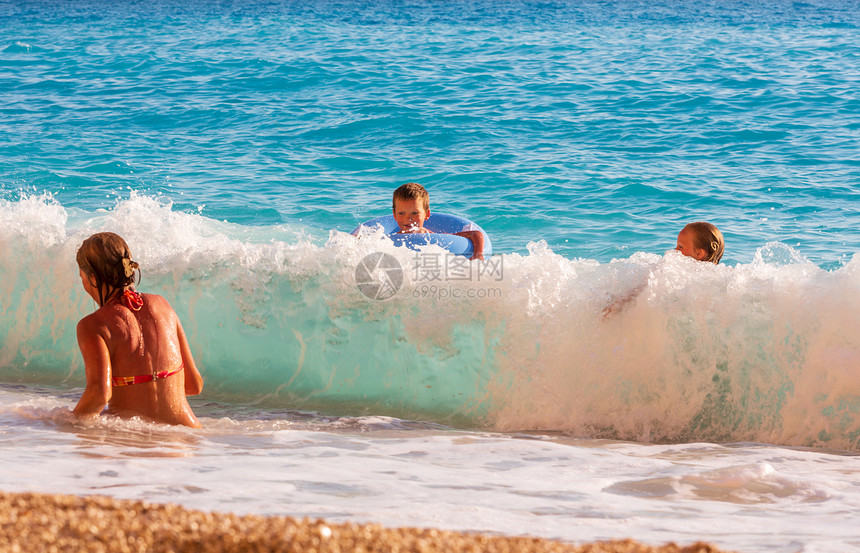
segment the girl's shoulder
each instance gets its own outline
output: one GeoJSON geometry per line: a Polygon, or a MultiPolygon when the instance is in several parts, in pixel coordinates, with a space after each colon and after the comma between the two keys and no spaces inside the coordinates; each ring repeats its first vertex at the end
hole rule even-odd
{"type": "Polygon", "coordinates": [[[155,313],[162,314],[168,314],[175,317],[174,311],[168,300],[161,296],[156,294],[150,294],[141,294],[145,305],[155,313]]]}
{"type": "Polygon", "coordinates": [[[145,293],[140,294],[144,299],[144,300],[149,302],[156,303],[167,303],[167,300],[163,297],[157,294],[145,293]]]}
{"type": "Polygon", "coordinates": [[[97,311],[87,315],[80,319],[77,325],[77,333],[91,331],[100,326],[101,326],[101,318],[97,311]]]}
{"type": "Polygon", "coordinates": [[[76,329],[79,339],[90,336],[100,336],[105,339],[112,333],[112,329],[116,326],[117,317],[110,306],[104,306],[85,316],[78,322],[76,329]]]}

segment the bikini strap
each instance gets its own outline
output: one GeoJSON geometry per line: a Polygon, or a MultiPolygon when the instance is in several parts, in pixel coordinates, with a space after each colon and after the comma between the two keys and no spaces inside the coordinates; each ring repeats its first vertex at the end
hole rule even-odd
{"type": "Polygon", "coordinates": [[[167,370],[158,372],[154,375],[124,376],[112,377],[112,385],[115,387],[151,382],[166,378],[182,371],[184,367],[184,364],[180,364],[178,368],[172,371],[167,370]]]}

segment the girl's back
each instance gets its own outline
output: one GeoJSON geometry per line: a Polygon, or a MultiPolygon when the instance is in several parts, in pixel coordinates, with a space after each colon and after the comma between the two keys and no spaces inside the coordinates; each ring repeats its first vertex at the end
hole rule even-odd
{"type": "Polygon", "coordinates": [[[136,414],[170,424],[199,425],[185,399],[184,369],[179,341],[176,315],[166,300],[160,296],[142,293],[143,303],[139,311],[134,311],[120,304],[109,305],[99,310],[104,327],[104,337],[110,353],[111,375],[113,387],[108,412],[131,417],[136,414]],[[124,377],[127,382],[155,375],[151,381],[116,385],[124,377]]]}

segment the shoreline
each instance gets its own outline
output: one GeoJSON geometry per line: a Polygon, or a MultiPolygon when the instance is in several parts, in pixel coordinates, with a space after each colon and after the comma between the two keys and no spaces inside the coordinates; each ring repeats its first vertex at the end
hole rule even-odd
{"type": "Polygon", "coordinates": [[[82,496],[0,492],[0,550],[12,552],[43,551],[76,551],[116,553],[139,552],[308,552],[391,552],[584,553],[730,553],[703,542],[682,546],[671,543],[656,547],[629,540],[577,544],[532,537],[491,535],[419,528],[385,528],[377,524],[338,523],[278,516],[242,515],[191,510],[172,504],[151,504],[140,501],[115,499],[105,496],[82,496]]]}

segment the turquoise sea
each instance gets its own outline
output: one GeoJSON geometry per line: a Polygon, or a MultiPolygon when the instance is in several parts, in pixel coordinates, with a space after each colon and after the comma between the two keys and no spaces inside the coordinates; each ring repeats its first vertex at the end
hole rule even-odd
{"type": "Polygon", "coordinates": [[[580,541],[631,537],[650,543],[706,541],[737,551],[860,551],[855,529],[860,511],[860,230],[860,1],[568,1],[480,0],[77,2],[0,0],[0,468],[0,488],[128,497],[215,510],[376,521],[392,526],[429,526],[580,541]],[[141,290],[166,296],[183,321],[207,388],[192,404],[205,425],[201,432],[105,418],[90,426],[67,416],[85,384],[74,324],[95,307],[80,287],[73,255],[84,237],[103,229],[123,234],[142,267],[141,290]],[[377,233],[356,238],[348,234],[362,222],[390,212],[391,192],[411,180],[429,189],[432,209],[478,222],[492,239],[494,255],[482,262],[453,258],[437,247],[409,251],[377,233]],[[669,253],[683,224],[699,220],[714,222],[726,237],[726,253],[717,267],[669,253]],[[369,298],[361,269],[384,253],[397,263],[396,287],[369,298]]]}

